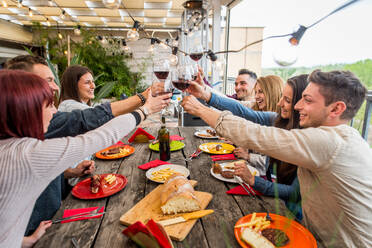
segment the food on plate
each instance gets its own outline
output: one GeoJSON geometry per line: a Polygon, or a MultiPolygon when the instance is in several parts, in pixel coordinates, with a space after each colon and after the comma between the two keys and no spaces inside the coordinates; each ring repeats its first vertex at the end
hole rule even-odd
{"type": "Polygon", "coordinates": [[[215,148],[216,152],[217,151],[223,150],[221,149],[223,148],[221,144],[217,144],[215,148]]]}
{"type": "Polygon", "coordinates": [[[247,227],[252,229],[255,231],[261,231],[269,227],[270,225],[270,221],[266,220],[266,216],[262,217],[257,217],[256,219],[256,213],[253,213],[250,221],[246,223],[241,224],[234,227],[235,228],[247,227]]]}
{"type": "Polygon", "coordinates": [[[92,176],[91,185],[91,192],[95,194],[98,193],[99,190],[101,186],[101,179],[100,175],[94,175],[92,176]]]}
{"type": "Polygon", "coordinates": [[[101,152],[102,155],[107,157],[114,158],[120,156],[124,156],[128,155],[131,151],[129,148],[125,147],[114,147],[107,150],[108,151],[101,152]]]}
{"type": "Polygon", "coordinates": [[[261,234],[273,244],[277,247],[281,247],[286,245],[287,243],[288,245],[289,240],[288,236],[282,231],[278,229],[272,228],[269,228],[262,230],[261,234]]]}
{"type": "Polygon", "coordinates": [[[207,129],[206,132],[212,136],[216,136],[217,135],[216,131],[211,129],[207,129]]]}
{"type": "Polygon", "coordinates": [[[145,143],[149,142],[149,138],[145,135],[143,134],[139,134],[134,138],[134,142],[139,143],[145,143]]]}
{"type": "Polygon", "coordinates": [[[152,175],[151,180],[162,182],[166,181],[169,177],[175,173],[176,173],[173,169],[169,168],[165,168],[157,171],[152,172],[151,175],[152,175]]]}
{"type": "Polygon", "coordinates": [[[111,148],[106,151],[102,152],[101,154],[105,156],[112,155],[120,153],[120,147],[113,147],[115,148],[111,148]]]}
{"type": "Polygon", "coordinates": [[[244,160],[240,160],[236,161],[229,163],[225,165],[224,164],[224,169],[228,169],[233,170],[235,169],[235,163],[245,163],[246,165],[246,161],[244,160]]]}
{"type": "Polygon", "coordinates": [[[105,177],[104,178],[104,179],[106,183],[107,184],[111,185],[112,183],[116,181],[116,176],[112,174],[110,174],[105,177]]]}
{"type": "Polygon", "coordinates": [[[248,244],[253,248],[275,248],[275,246],[267,239],[263,236],[257,232],[250,228],[245,228],[242,233],[241,239],[248,244]]]}
{"type": "Polygon", "coordinates": [[[216,163],[213,163],[212,166],[213,173],[218,174],[220,174],[222,171],[222,166],[221,168],[220,164],[216,163]]]}
{"type": "Polygon", "coordinates": [[[182,212],[191,212],[196,211],[201,209],[200,203],[195,194],[194,188],[192,186],[185,176],[180,173],[175,173],[169,177],[165,183],[161,195],[161,209],[164,214],[176,214],[182,212]]]}
{"type": "Polygon", "coordinates": [[[234,173],[233,171],[223,170],[225,171],[221,171],[221,173],[220,173],[222,177],[230,179],[234,178],[234,173]]]}

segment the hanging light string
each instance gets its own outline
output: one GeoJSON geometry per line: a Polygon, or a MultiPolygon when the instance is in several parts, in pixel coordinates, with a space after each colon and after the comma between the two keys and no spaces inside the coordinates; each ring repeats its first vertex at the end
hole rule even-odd
{"type": "Polygon", "coordinates": [[[237,50],[232,50],[213,52],[210,50],[203,52],[206,54],[211,57],[212,56],[217,54],[228,53],[237,53],[245,49],[250,46],[257,44],[269,39],[291,36],[290,42],[294,45],[298,45],[299,41],[303,35],[306,30],[313,27],[314,26],[327,18],[332,15],[349,6],[361,0],[352,0],[337,8],[325,16],[321,18],[312,24],[306,27],[302,25],[300,25],[299,29],[296,31],[292,33],[281,35],[277,35],[271,36],[252,42],[237,50]]]}

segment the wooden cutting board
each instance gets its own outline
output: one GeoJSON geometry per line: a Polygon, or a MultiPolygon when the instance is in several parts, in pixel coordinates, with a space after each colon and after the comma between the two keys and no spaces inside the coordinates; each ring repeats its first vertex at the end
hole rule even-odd
{"type": "MultiPolygon", "coordinates": [[[[161,206],[160,197],[162,191],[163,185],[160,185],[147,195],[139,202],[127,212],[121,216],[120,223],[128,226],[138,221],[145,223],[152,218],[154,221],[167,219],[181,215],[182,214],[174,215],[163,215],[160,206],[161,206]]],[[[191,230],[197,219],[193,219],[185,222],[167,226],[164,227],[167,233],[173,240],[180,241],[184,240],[185,238],[191,230]]],[[[201,209],[205,209],[209,203],[212,199],[212,194],[205,192],[195,191],[196,197],[200,200],[201,204],[201,209]]],[[[190,182],[194,187],[197,182],[191,179],[190,182]]]]}

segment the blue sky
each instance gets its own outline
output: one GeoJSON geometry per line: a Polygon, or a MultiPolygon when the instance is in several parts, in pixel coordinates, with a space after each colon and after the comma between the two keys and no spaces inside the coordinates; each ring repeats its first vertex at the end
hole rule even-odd
{"type": "MultiPolygon", "coordinates": [[[[351,63],[363,59],[372,58],[372,0],[362,0],[331,16],[312,28],[306,31],[301,41],[298,52],[298,58],[296,63],[292,67],[321,65],[339,63],[351,63]]],[[[291,33],[300,24],[307,26],[311,24],[336,8],[347,2],[343,0],[260,0],[244,0],[232,10],[231,21],[231,26],[264,26],[264,37],[272,35],[291,33]]],[[[266,40],[263,44],[262,67],[278,67],[273,58],[273,54],[280,46],[280,40],[266,40]]]]}

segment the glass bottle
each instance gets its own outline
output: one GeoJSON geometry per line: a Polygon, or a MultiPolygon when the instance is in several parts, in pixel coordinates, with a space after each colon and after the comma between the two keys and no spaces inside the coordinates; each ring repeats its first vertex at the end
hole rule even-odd
{"type": "Polygon", "coordinates": [[[162,123],[161,127],[158,132],[159,146],[160,160],[164,161],[168,161],[169,160],[171,156],[170,147],[170,136],[169,131],[166,127],[165,122],[165,118],[166,117],[162,116],[162,123]]]}

